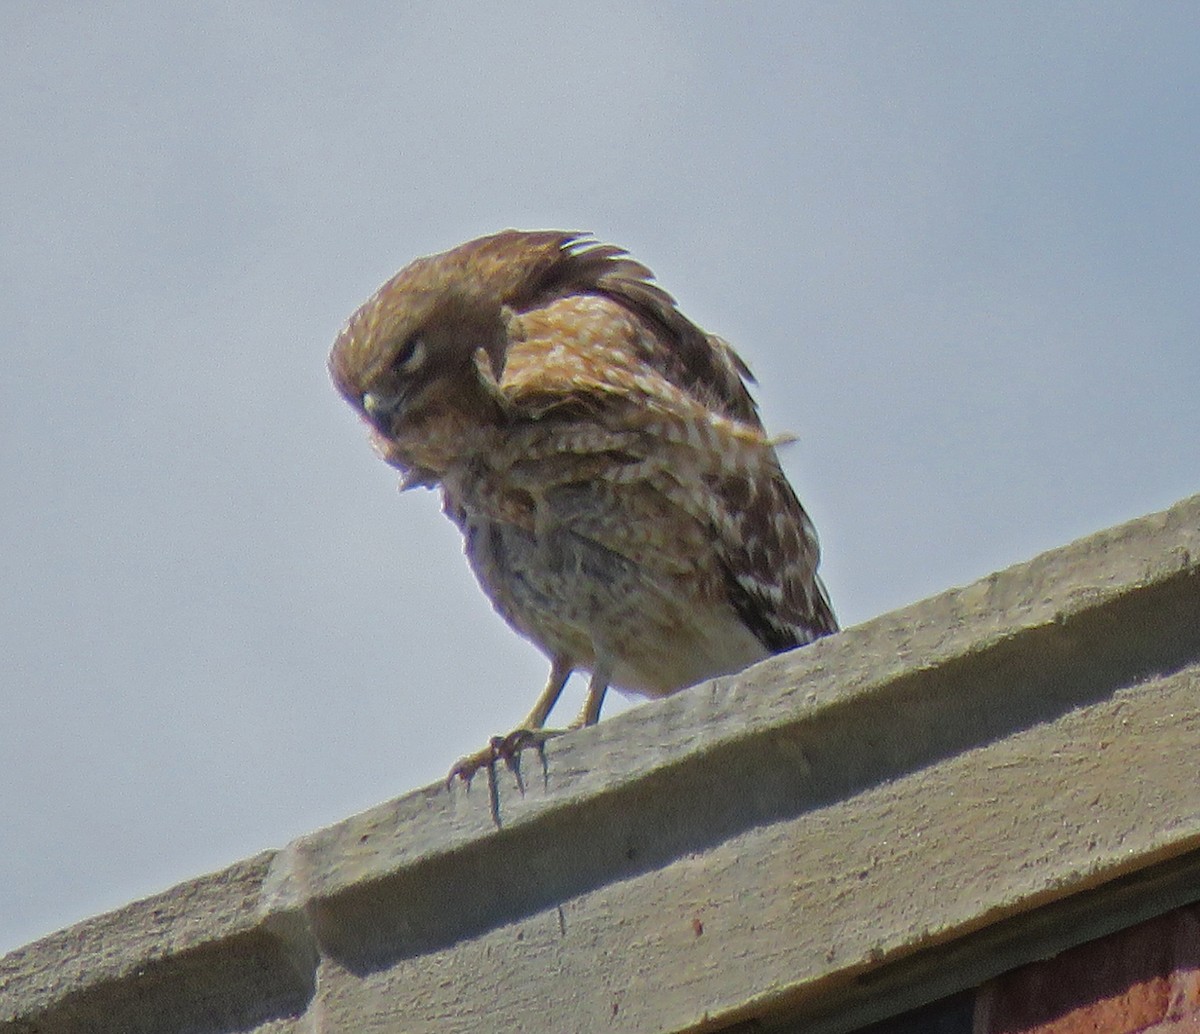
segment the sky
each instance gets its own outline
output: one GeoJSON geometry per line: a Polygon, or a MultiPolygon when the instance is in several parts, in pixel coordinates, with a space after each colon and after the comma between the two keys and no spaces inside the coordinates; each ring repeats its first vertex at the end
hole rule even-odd
{"type": "Polygon", "coordinates": [[[1183,4],[473,3],[9,3],[0,4],[0,317],[5,370],[0,380],[0,772],[0,951],[231,862],[443,777],[452,762],[523,717],[544,680],[547,662],[493,613],[462,560],[460,539],[431,492],[404,493],[328,380],[325,357],[340,324],[377,286],[411,259],[505,227],[583,230],[630,249],[697,323],[731,341],[754,369],[767,428],[797,435],[783,461],[822,536],[823,573],[842,624],[851,625],[1200,492],[1200,7],[1183,4]]]}

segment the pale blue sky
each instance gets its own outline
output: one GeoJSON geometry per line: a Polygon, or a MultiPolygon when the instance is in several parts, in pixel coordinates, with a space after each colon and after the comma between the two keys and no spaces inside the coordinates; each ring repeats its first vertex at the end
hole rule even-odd
{"type": "Polygon", "coordinates": [[[524,715],[546,672],[542,657],[495,618],[466,569],[457,536],[428,492],[403,495],[326,379],[325,354],[342,319],[407,260],[504,227],[584,229],[632,249],[697,322],[731,340],[756,370],[767,426],[799,435],[785,462],[823,537],[826,579],[842,622],[852,624],[1200,490],[1200,9],[1193,4],[698,4],[77,4],[9,2],[1,6],[0,318],[8,363],[1,385],[0,680],[6,718],[0,726],[0,951],[440,778],[453,760],[524,715]]]}

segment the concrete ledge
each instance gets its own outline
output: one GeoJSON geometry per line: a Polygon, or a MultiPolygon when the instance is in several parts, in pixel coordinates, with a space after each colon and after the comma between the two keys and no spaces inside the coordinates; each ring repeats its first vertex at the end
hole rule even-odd
{"type": "Polygon", "coordinates": [[[543,772],[535,754],[525,758],[523,794],[508,773],[499,773],[495,824],[486,786],[425,788],[246,862],[54,935],[0,959],[0,1032],[120,1030],[714,1031],[747,1019],[777,1030],[841,1031],[975,984],[1014,966],[1200,897],[1200,500],[1199,496],[751,668],[550,743],[543,772]]]}
{"type": "Polygon", "coordinates": [[[258,911],[263,883],[275,854],[268,852],[112,912],[73,926],[0,958],[0,1030],[30,1032],[120,1031],[133,1033],[174,1030],[266,1030],[275,1018],[301,1015],[313,997],[316,960],[314,945],[307,949],[270,932],[258,911]]]}

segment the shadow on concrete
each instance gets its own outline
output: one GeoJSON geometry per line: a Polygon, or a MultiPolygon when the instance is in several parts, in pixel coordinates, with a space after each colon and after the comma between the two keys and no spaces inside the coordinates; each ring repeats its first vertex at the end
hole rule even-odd
{"type": "MultiPolygon", "coordinates": [[[[323,952],[360,977],[547,910],[562,902],[710,848],[752,828],[787,820],[1109,697],[1124,687],[1177,672],[1200,660],[1200,573],[1190,571],[1071,615],[1054,624],[1031,629],[934,667],[902,675],[879,691],[798,715],[797,722],[754,736],[754,750],[741,741],[692,754],[637,781],[602,793],[582,807],[555,809],[445,855],[313,904],[312,918],[323,952]]],[[[836,647],[826,655],[827,668],[836,672],[836,647]]]]}

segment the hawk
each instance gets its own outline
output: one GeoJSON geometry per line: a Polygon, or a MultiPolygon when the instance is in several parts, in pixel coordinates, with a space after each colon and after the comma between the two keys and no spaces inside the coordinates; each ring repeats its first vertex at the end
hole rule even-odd
{"type": "Polygon", "coordinates": [[[401,487],[439,487],[446,515],[460,527],[469,565],[498,613],[551,660],[548,684],[517,729],[454,767],[463,777],[544,738],[546,720],[572,671],[591,673],[585,704],[573,727],[596,723],[608,687],[656,698],[830,634],[838,627],[817,569],[819,556],[815,529],[784,474],[749,391],[750,371],[727,342],[696,327],[627,251],[574,232],[508,230],[411,263],[385,284],[346,322],[333,347],[328,366],[337,389],[369,424],[378,453],[402,473],[401,487]]]}

